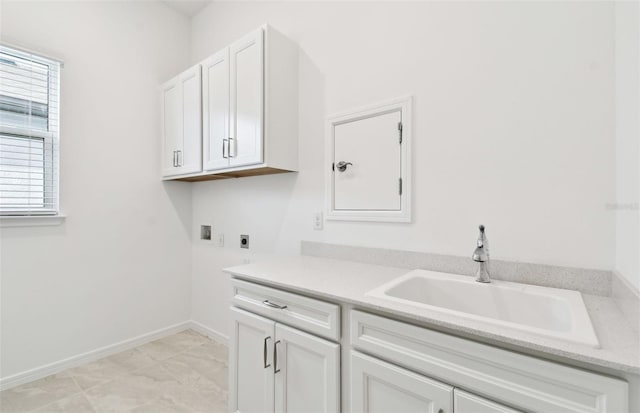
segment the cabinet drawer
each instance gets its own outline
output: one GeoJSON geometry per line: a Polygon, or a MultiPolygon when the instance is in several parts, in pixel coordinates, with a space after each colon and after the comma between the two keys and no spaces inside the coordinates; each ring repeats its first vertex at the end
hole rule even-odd
{"type": "Polygon", "coordinates": [[[268,287],[238,279],[232,279],[233,293],[232,303],[236,306],[267,317],[271,319],[338,342],[340,335],[340,307],[337,305],[268,287]]]}
{"type": "Polygon", "coordinates": [[[522,413],[508,407],[501,405],[477,396],[463,391],[459,389],[454,389],[454,411],[457,413],[522,413]]]}
{"type": "Polygon", "coordinates": [[[405,323],[358,311],[351,311],[350,340],[353,347],[452,385],[457,386],[522,409],[537,412],[573,412],[620,413],[628,411],[628,384],[624,381],[479,343],[405,323]]]}

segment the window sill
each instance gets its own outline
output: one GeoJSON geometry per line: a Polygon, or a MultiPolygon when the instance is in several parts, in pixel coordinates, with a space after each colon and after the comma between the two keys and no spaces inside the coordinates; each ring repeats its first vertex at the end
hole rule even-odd
{"type": "Polygon", "coordinates": [[[47,226],[57,226],[63,224],[66,218],[66,215],[44,215],[40,216],[0,216],[0,228],[15,227],[24,227],[47,226]]]}

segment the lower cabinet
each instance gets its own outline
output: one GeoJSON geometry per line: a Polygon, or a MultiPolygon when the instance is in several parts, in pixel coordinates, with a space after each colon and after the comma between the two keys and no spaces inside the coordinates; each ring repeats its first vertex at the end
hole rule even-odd
{"type": "Polygon", "coordinates": [[[268,319],[243,311],[231,307],[231,313],[233,326],[229,357],[229,370],[230,374],[229,387],[230,392],[229,407],[231,412],[274,412],[274,390],[273,349],[276,323],[268,319]]]}
{"type": "Polygon", "coordinates": [[[510,406],[522,411],[541,413],[586,413],[628,413],[629,384],[623,380],[522,354],[361,311],[351,310],[350,315],[350,343],[354,351],[351,356],[354,371],[362,372],[352,376],[354,403],[361,403],[360,411],[393,411],[375,408],[378,394],[391,393],[392,384],[382,385],[379,377],[396,377],[385,382],[393,384],[406,400],[411,399],[417,407],[419,398],[411,396],[416,393],[416,383],[422,383],[424,387],[420,394],[423,405],[434,404],[425,410],[406,410],[410,411],[474,413],[516,412],[510,406]],[[445,400],[442,392],[435,389],[449,389],[449,398],[445,400]],[[489,400],[498,400],[503,405],[489,400]]]}
{"type": "Polygon", "coordinates": [[[340,345],[243,310],[232,307],[231,312],[233,326],[230,347],[230,384],[229,411],[246,413],[253,412],[267,413],[272,412],[338,412],[340,408],[339,404],[340,384],[340,345]]]}
{"type": "Polygon", "coordinates": [[[351,412],[378,413],[519,413],[512,409],[429,378],[375,358],[351,351],[351,412]]]}
{"type": "Polygon", "coordinates": [[[342,410],[346,413],[513,413],[524,412],[547,413],[628,413],[629,383],[620,379],[507,350],[374,314],[352,309],[347,312],[349,337],[341,337],[341,310],[338,305],[310,297],[233,278],[234,293],[230,313],[232,321],[229,367],[229,411],[245,413],[338,413],[342,410]],[[349,365],[341,382],[340,341],[350,349],[343,353],[349,365]],[[344,403],[341,407],[341,390],[344,394],[344,403]]]}
{"type": "Polygon", "coordinates": [[[382,413],[402,412],[407,413],[446,413],[452,411],[453,401],[453,387],[438,382],[375,358],[352,352],[351,357],[351,412],[382,413]]]}

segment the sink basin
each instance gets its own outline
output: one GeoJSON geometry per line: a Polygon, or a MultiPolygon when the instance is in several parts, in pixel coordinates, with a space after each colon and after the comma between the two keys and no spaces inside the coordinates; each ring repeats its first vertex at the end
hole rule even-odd
{"type": "Polygon", "coordinates": [[[576,291],[536,286],[500,281],[493,281],[487,284],[475,282],[473,277],[422,270],[415,270],[370,291],[366,295],[444,313],[486,322],[548,337],[599,348],[599,344],[581,294],[576,291]]]}

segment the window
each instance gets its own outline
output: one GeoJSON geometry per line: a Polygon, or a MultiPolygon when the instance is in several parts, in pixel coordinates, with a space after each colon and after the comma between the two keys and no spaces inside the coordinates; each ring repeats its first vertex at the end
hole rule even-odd
{"type": "Polygon", "coordinates": [[[59,83],[60,63],[46,58],[0,45],[0,215],[58,215],[59,105],[59,83]]]}

